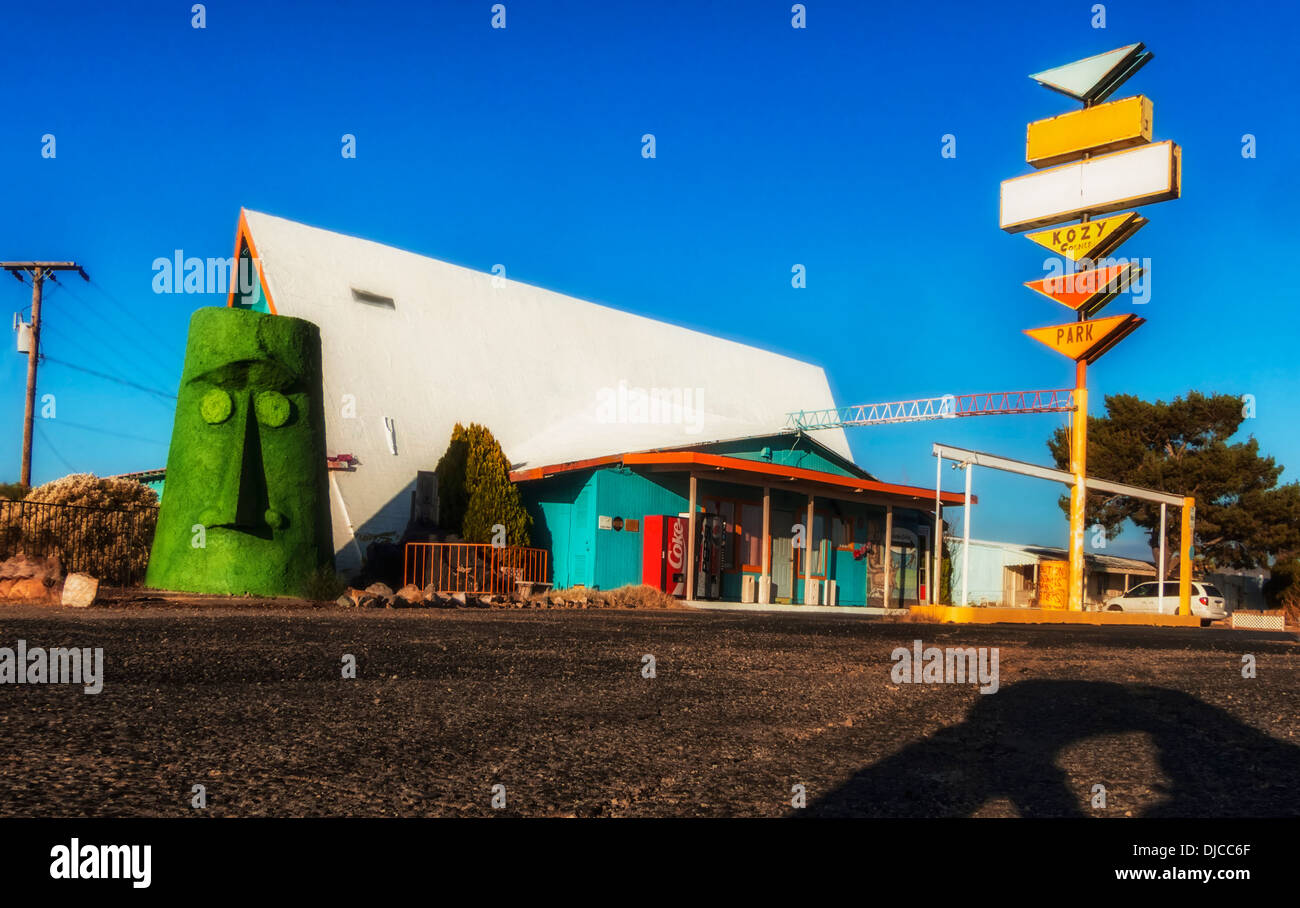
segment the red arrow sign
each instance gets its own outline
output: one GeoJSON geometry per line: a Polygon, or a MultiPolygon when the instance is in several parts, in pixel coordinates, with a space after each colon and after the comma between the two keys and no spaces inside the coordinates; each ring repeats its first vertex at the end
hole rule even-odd
{"type": "Polygon", "coordinates": [[[1050,277],[1037,281],[1024,283],[1028,287],[1088,317],[1097,312],[1141,274],[1141,268],[1131,263],[1125,263],[1050,277]]]}

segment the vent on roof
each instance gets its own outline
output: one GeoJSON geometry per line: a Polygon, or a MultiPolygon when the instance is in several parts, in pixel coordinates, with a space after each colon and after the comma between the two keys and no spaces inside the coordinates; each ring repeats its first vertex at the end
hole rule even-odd
{"type": "Polygon", "coordinates": [[[395,309],[395,301],[390,297],[368,291],[358,289],[354,287],[351,291],[354,300],[359,303],[392,309],[395,309]]]}

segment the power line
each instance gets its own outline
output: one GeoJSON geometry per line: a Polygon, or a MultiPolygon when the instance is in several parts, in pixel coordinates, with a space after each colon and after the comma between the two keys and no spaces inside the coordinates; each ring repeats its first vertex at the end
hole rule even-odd
{"type": "Polygon", "coordinates": [[[93,426],[70,421],[60,417],[56,419],[46,420],[60,425],[109,436],[166,447],[169,443],[124,433],[119,433],[93,426]]]}
{"type": "Polygon", "coordinates": [[[71,473],[76,473],[77,469],[65,458],[61,454],[49,438],[40,422],[36,423],[36,430],[40,436],[44,444],[50,451],[64,466],[71,473]]]}
{"type": "MultiPolygon", "coordinates": [[[[83,312],[91,315],[113,332],[120,343],[113,352],[120,358],[137,361],[140,365],[158,369],[156,360],[143,355],[145,351],[140,349],[141,337],[147,337],[151,332],[150,328],[128,313],[128,318],[140,328],[141,333],[131,337],[116,324],[99,311],[99,307],[89,302],[61,283],[59,287],[80,304],[83,312]]],[[[160,371],[153,371],[149,378],[159,384],[166,385],[171,383],[171,376],[164,377],[160,371]]],[[[105,340],[101,336],[100,343],[105,340]]]]}
{"type": "Polygon", "coordinates": [[[171,400],[176,400],[178,396],[163,391],[145,386],[114,375],[97,371],[46,355],[42,355],[44,360],[106,380],[114,382],[151,394],[171,400]]]}

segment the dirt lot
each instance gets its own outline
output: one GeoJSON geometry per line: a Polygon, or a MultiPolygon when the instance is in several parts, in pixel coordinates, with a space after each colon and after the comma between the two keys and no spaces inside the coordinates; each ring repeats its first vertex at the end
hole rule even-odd
{"type": "Polygon", "coordinates": [[[1300,647],[1291,636],[1188,630],[896,624],[839,617],[680,612],[359,611],[156,608],[68,610],[12,606],[0,613],[0,645],[104,647],[105,683],[98,696],[69,685],[0,685],[0,816],[189,815],[192,785],[205,785],[210,815],[572,815],[1165,816],[1300,816],[1300,647]],[[916,639],[928,646],[998,647],[1001,689],[982,696],[972,684],[893,684],[891,651],[916,639]],[[791,810],[792,787],[806,786],[807,809],[791,810]],[[1242,655],[1256,657],[1258,678],[1242,679],[1242,655]],[[343,654],[356,656],[357,679],[342,678],[343,654]],[[643,654],[655,656],[657,678],[642,677],[643,654]],[[492,809],[492,787],[505,785],[506,807],[492,809]],[[1107,807],[1092,808],[1094,785],[1105,785],[1107,807]]]}

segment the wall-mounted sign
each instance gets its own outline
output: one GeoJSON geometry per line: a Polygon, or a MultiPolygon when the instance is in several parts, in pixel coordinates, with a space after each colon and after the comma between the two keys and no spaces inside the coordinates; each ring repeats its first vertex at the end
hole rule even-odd
{"type": "Polygon", "coordinates": [[[1143,271],[1131,262],[1054,276],[1024,284],[1029,288],[1090,318],[1119,293],[1126,289],[1143,271]]]}
{"type": "Polygon", "coordinates": [[[1013,233],[1079,218],[1085,214],[1100,215],[1131,207],[1178,198],[1180,190],[1181,156],[1179,148],[1172,140],[1125,150],[1043,170],[1036,173],[1004,181],[1001,185],[1000,227],[1013,233]]]}
{"type": "Polygon", "coordinates": [[[1086,154],[1098,154],[1146,144],[1152,140],[1153,106],[1149,99],[1139,95],[1030,123],[1027,128],[1026,161],[1037,168],[1079,160],[1086,154]]]}
{"type": "Polygon", "coordinates": [[[1091,363],[1146,321],[1133,314],[1126,314],[1085,321],[1025,330],[1026,334],[1057,352],[1077,361],[1091,363]]]}
{"type": "Polygon", "coordinates": [[[613,529],[613,522],[611,516],[600,515],[598,518],[598,528],[604,530],[613,529]]]}
{"type": "Polygon", "coordinates": [[[615,516],[612,521],[612,529],[615,531],[621,531],[624,527],[624,523],[623,518],[615,516]]]}
{"type": "Polygon", "coordinates": [[[1084,102],[1100,102],[1107,98],[1144,65],[1152,59],[1154,55],[1140,42],[1031,75],[1030,77],[1043,86],[1084,102]]]}
{"type": "Polygon", "coordinates": [[[1146,218],[1133,211],[1093,220],[1026,234],[1027,238],[1052,251],[1075,261],[1086,259],[1092,261],[1107,256],[1149,222],[1146,218]]]}

